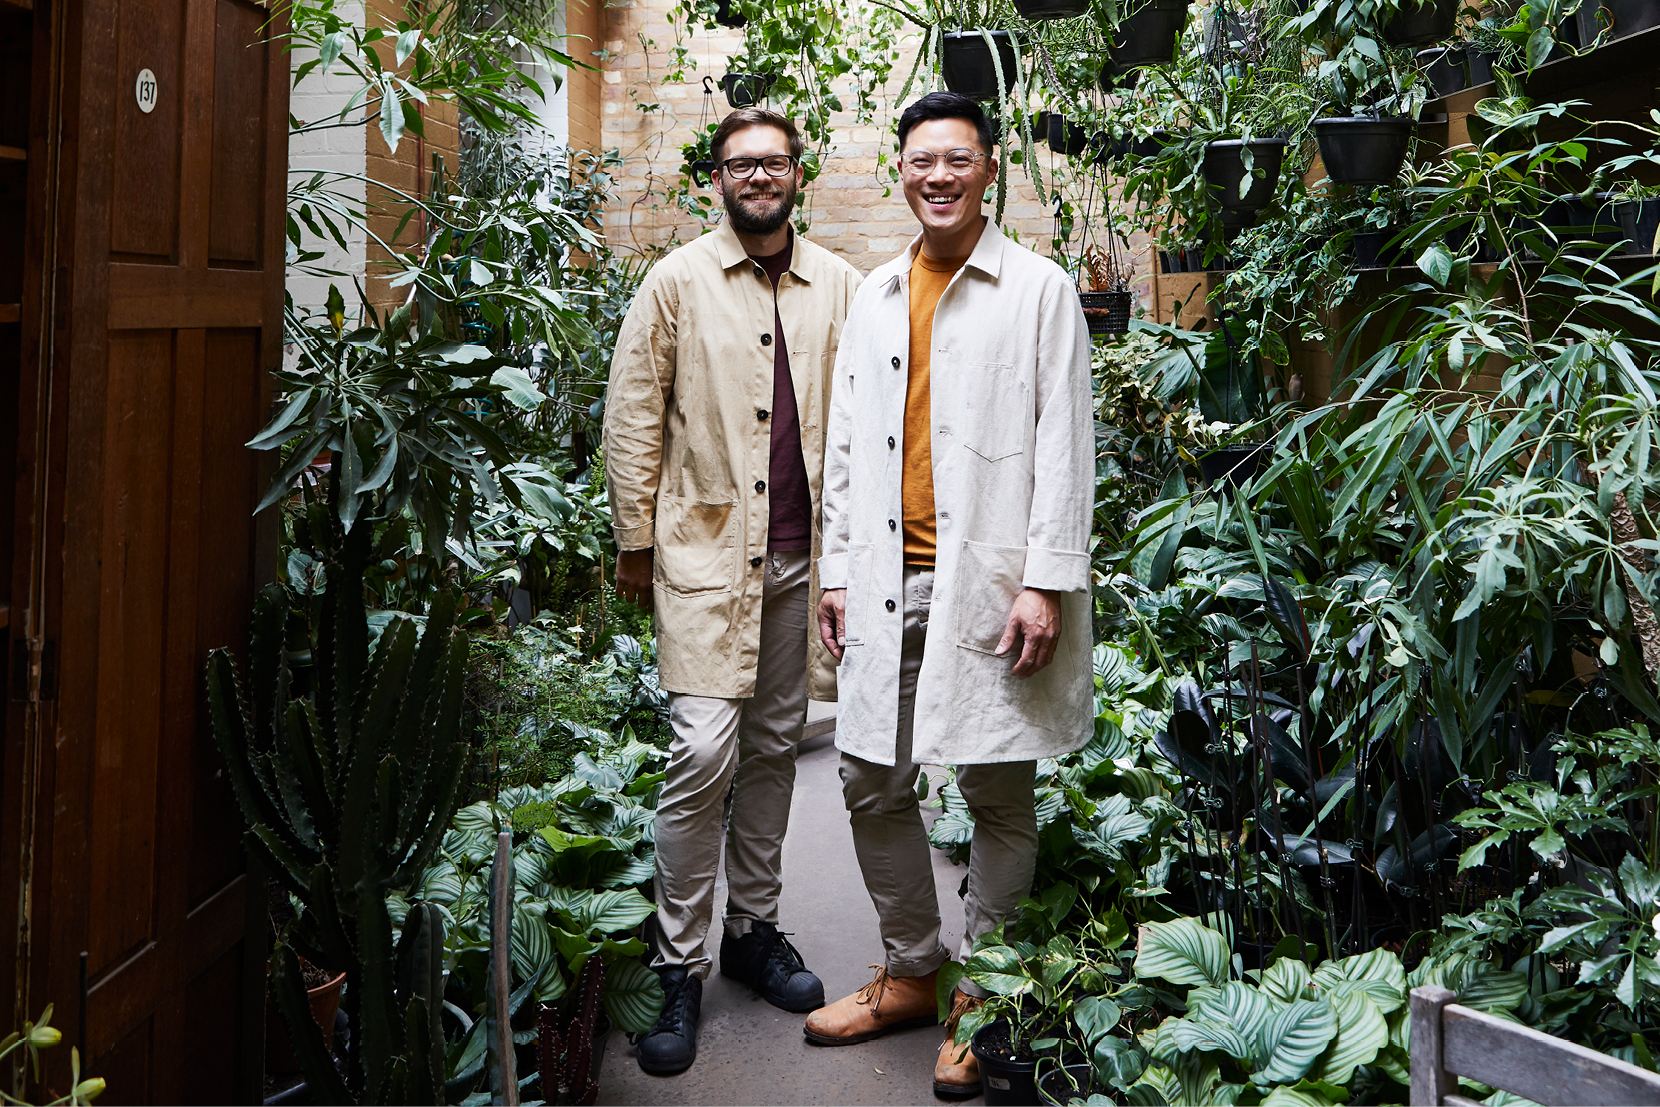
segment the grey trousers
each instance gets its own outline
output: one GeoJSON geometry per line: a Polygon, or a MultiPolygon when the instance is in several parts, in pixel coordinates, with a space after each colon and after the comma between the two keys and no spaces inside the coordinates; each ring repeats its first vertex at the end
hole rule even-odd
{"type": "MultiPolygon", "coordinates": [[[[844,753],[839,764],[846,805],[850,813],[856,852],[863,876],[879,917],[889,974],[896,976],[922,976],[934,971],[950,957],[940,940],[940,919],[930,849],[915,789],[920,766],[911,760],[915,692],[926,640],[934,571],[907,565],[904,576],[904,618],[900,666],[899,711],[895,766],[881,765],[844,753]]],[[[958,765],[957,782],[976,823],[971,846],[965,913],[965,935],[958,955],[965,960],[975,939],[1014,914],[1021,898],[1029,893],[1035,868],[1038,836],[1035,809],[1035,761],[958,765]]]]}
{"type": "Polygon", "coordinates": [[[782,850],[796,774],[796,756],[806,717],[807,630],[809,615],[809,554],[805,551],[769,554],[765,573],[756,689],[752,699],[729,699],[670,693],[670,716],[673,735],[656,820],[657,965],[682,965],[692,974],[706,979],[712,966],[706,939],[712,924],[716,879],[721,857],[723,820],[729,790],[732,802],[726,837],[727,921],[734,934],[748,931],[748,919],[777,923],[782,850]]]}

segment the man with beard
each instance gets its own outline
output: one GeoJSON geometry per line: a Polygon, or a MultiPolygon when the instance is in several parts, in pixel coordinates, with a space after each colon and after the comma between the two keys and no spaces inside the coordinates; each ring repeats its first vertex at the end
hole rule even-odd
{"type": "MultiPolygon", "coordinates": [[[[902,189],[922,231],[902,255],[875,270],[854,300],[838,360],[827,440],[819,623],[826,646],[841,659],[836,744],[858,860],[878,917],[887,957],[870,985],[808,1016],[804,1035],[814,1045],[853,1045],[902,1028],[937,1022],[936,989],[950,954],[940,941],[941,918],[916,785],[920,763],[955,765],[957,785],[974,819],[960,953],[1012,916],[1030,888],[1036,863],[1035,762],[1080,748],[1093,732],[1088,543],[1094,498],[1094,447],[1089,337],[1073,282],[1061,268],[1012,242],[982,212],[982,200],[997,171],[987,119],[978,103],[953,93],[937,91],[906,108],[898,124],[902,189]]],[[[935,1061],[934,1092],[964,1099],[983,1090],[975,1058],[948,1037],[935,1061]]],[[[950,1027],[985,997],[966,977],[952,999],[950,1027]]]]}
{"type": "Polygon", "coordinates": [[[850,265],[794,233],[789,223],[803,179],[801,138],[790,119],[760,108],[728,114],[713,136],[714,182],[727,216],[717,229],[661,259],[645,278],[621,329],[612,363],[605,421],[605,464],[618,554],[616,576],[619,593],[655,611],[660,683],[669,694],[672,741],[656,817],[657,967],[666,993],[661,1017],[638,1043],[638,1062],[647,1074],[675,1075],[693,1064],[703,981],[712,967],[705,941],[712,922],[724,813],[730,793],[726,846],[728,893],[720,952],[721,970],[784,1010],[806,1012],[823,1004],[823,987],[778,927],[781,857],[808,697],[834,700],[834,664],[809,626],[816,585],[811,563],[819,548],[819,491],[830,384],[841,326],[861,277],[850,265]]]}

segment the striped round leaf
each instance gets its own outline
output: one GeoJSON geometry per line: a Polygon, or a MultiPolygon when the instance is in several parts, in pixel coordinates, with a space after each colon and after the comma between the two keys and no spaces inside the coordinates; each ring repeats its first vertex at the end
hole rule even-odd
{"type": "Polygon", "coordinates": [[[1280,957],[1261,976],[1261,987],[1264,993],[1277,1000],[1288,1003],[1304,997],[1305,991],[1311,980],[1311,971],[1304,962],[1288,957],[1280,957]]]}
{"type": "Polygon", "coordinates": [[[1460,1004],[1484,1012],[1493,1013],[1510,1011],[1519,1005],[1528,993],[1528,981],[1525,974],[1500,968],[1488,962],[1472,961],[1466,964],[1462,977],[1454,986],[1460,1004]]]}
{"type": "Polygon", "coordinates": [[[1188,997],[1188,1018],[1226,1026],[1237,1032],[1248,1042],[1256,1042],[1278,1014],[1279,1004],[1248,984],[1238,981],[1230,981],[1217,988],[1196,988],[1188,997]]]}
{"type": "Polygon", "coordinates": [[[516,981],[539,980],[544,974],[549,963],[555,960],[556,952],[552,932],[545,918],[540,903],[520,904],[513,914],[511,942],[511,961],[516,981]]]}
{"type": "Polygon", "coordinates": [[[1180,918],[1168,923],[1148,923],[1140,928],[1134,970],[1138,978],[1160,978],[1177,985],[1221,985],[1227,977],[1228,947],[1222,935],[1190,918],[1180,918]]]}
{"type": "Polygon", "coordinates": [[[442,859],[435,862],[426,872],[418,889],[418,898],[452,907],[460,898],[463,890],[463,881],[455,865],[447,859],[442,859]]]}
{"type": "Polygon", "coordinates": [[[1389,1029],[1384,1015],[1366,990],[1360,987],[1345,987],[1332,992],[1328,999],[1337,1022],[1338,1031],[1336,1040],[1322,1061],[1318,1074],[1321,1078],[1341,1086],[1349,1083],[1357,1066],[1371,1064],[1389,1041],[1389,1029]]]}
{"type": "Polygon", "coordinates": [[[1332,1101],[1326,1099],[1312,1091],[1286,1086],[1281,1086],[1273,1089],[1261,1102],[1263,1107],[1330,1107],[1332,1101]]]}
{"type": "Polygon", "coordinates": [[[1330,1006],[1324,999],[1299,999],[1280,1008],[1258,1035],[1257,1071],[1252,1074],[1253,1081],[1260,1084],[1288,1083],[1302,1079],[1325,1050],[1337,1032],[1337,1021],[1330,1006]]]}
{"type": "Polygon", "coordinates": [[[1159,1027],[1158,1038],[1182,1052],[1222,1051],[1239,1060],[1249,1062],[1254,1054],[1254,1044],[1229,1026],[1205,1020],[1201,1021],[1183,1018],[1168,1021],[1159,1027]]]}
{"type": "Polygon", "coordinates": [[[1397,954],[1381,949],[1376,949],[1366,953],[1323,963],[1313,973],[1313,984],[1324,992],[1342,990],[1342,985],[1353,983],[1363,985],[1365,990],[1385,1015],[1405,1004],[1407,983],[1405,971],[1397,954]]]}
{"type": "Polygon", "coordinates": [[[634,958],[607,963],[603,997],[603,1004],[613,1023],[629,1033],[644,1033],[654,1024],[661,1010],[664,997],[659,976],[634,958]]]}
{"type": "Polygon", "coordinates": [[[626,888],[596,892],[573,906],[572,915],[581,933],[595,935],[608,934],[631,929],[655,913],[655,906],[634,888],[626,888]]]}

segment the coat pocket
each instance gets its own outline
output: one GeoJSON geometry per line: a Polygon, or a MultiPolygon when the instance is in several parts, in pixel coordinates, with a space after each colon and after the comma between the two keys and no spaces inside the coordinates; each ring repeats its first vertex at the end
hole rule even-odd
{"type": "Polygon", "coordinates": [[[959,646],[983,653],[995,654],[1005,629],[1013,601],[1022,589],[1026,549],[964,541],[952,585],[952,604],[955,610],[956,639],[959,646]]]}
{"type": "Polygon", "coordinates": [[[1027,402],[1028,385],[1009,363],[973,362],[964,367],[962,377],[964,383],[963,442],[968,449],[988,462],[994,462],[1023,454],[1030,421],[1025,416],[1029,406],[1027,402]]]}
{"type": "Polygon", "coordinates": [[[712,503],[660,495],[658,504],[656,548],[654,562],[654,582],[676,595],[695,595],[725,592],[733,589],[739,552],[735,540],[735,503],[712,503]]]}
{"type": "Polygon", "coordinates": [[[863,637],[865,608],[869,601],[873,560],[873,546],[865,545],[849,545],[848,578],[849,587],[846,596],[844,616],[846,623],[844,630],[844,645],[863,644],[863,637]]]}

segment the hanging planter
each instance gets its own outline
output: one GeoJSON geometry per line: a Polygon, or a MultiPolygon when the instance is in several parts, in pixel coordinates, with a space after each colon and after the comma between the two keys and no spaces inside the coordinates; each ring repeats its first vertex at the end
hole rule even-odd
{"type": "Polygon", "coordinates": [[[1089,7],[1089,0],[1015,0],[1015,8],[1023,18],[1033,21],[1074,17],[1086,13],[1089,7]]]}
{"type": "Polygon", "coordinates": [[[713,178],[716,171],[716,164],[711,160],[701,159],[692,162],[690,166],[692,183],[696,186],[703,187],[712,187],[713,178]]]}
{"type": "Polygon", "coordinates": [[[1328,178],[1336,183],[1355,185],[1386,185],[1394,182],[1404,161],[1414,125],[1409,118],[1333,117],[1315,120],[1312,125],[1328,178]]]}
{"type": "Polygon", "coordinates": [[[1017,56],[1011,33],[1001,30],[990,31],[989,36],[996,46],[1004,80],[1000,89],[997,79],[997,68],[985,39],[987,32],[972,30],[944,33],[941,66],[944,82],[949,90],[979,101],[999,100],[1013,90],[1017,74],[1017,56]]]}
{"type": "Polygon", "coordinates": [[[1399,46],[1425,45],[1442,41],[1452,36],[1456,27],[1459,0],[1402,0],[1402,8],[1389,19],[1384,28],[1384,38],[1390,45],[1399,46]]]}
{"type": "Polygon", "coordinates": [[[728,103],[734,109],[753,107],[765,98],[768,89],[775,79],[771,74],[760,74],[729,73],[722,77],[721,82],[728,103]]]}
{"type": "Polygon", "coordinates": [[[1075,156],[1083,153],[1088,147],[1091,138],[1085,127],[1069,120],[1066,116],[1060,113],[1046,113],[1046,134],[1048,145],[1052,151],[1069,156],[1075,156]]]}
{"type": "Polygon", "coordinates": [[[746,25],[746,17],[739,11],[733,11],[733,0],[717,0],[715,18],[717,23],[723,26],[731,28],[740,28],[746,25]]]}
{"type": "Polygon", "coordinates": [[[1085,316],[1088,333],[1092,336],[1118,335],[1127,333],[1134,306],[1134,293],[1126,291],[1080,292],[1078,297],[1085,316]]]}
{"type": "Polygon", "coordinates": [[[1250,139],[1249,145],[1253,161],[1253,179],[1242,197],[1240,193],[1248,172],[1241,155],[1247,144],[1244,139],[1224,139],[1206,144],[1202,168],[1206,181],[1217,189],[1225,224],[1246,226],[1253,222],[1255,213],[1269,204],[1275,195],[1287,141],[1279,138],[1250,139]]]}
{"type": "Polygon", "coordinates": [[[1138,158],[1147,158],[1155,156],[1173,140],[1173,132],[1159,130],[1146,137],[1125,136],[1105,142],[1102,147],[1101,160],[1117,158],[1128,155],[1138,158]]]}
{"type": "Polygon", "coordinates": [[[1395,227],[1355,232],[1352,241],[1356,269],[1385,269],[1412,264],[1412,257],[1404,242],[1395,241],[1402,233],[1403,228],[1395,227]]]}
{"type": "Polygon", "coordinates": [[[1466,51],[1461,48],[1439,46],[1417,52],[1416,59],[1423,70],[1427,79],[1440,97],[1445,98],[1467,87],[1469,83],[1466,51]]]}
{"type": "Polygon", "coordinates": [[[1188,0],[1149,0],[1124,18],[1113,32],[1108,48],[1111,65],[1120,75],[1139,66],[1165,64],[1173,61],[1179,37],[1188,17],[1188,0]]]}

